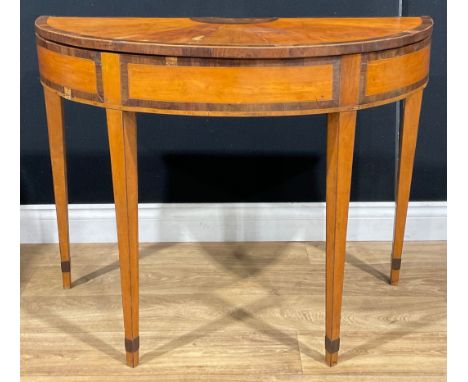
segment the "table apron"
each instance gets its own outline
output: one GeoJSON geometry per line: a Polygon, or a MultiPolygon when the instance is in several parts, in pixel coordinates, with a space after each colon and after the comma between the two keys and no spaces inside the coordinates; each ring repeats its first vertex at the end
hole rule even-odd
{"type": "Polygon", "coordinates": [[[314,114],[356,110],[397,101],[426,86],[429,72],[430,38],[401,48],[361,54],[307,58],[273,59],[230,59],[152,56],[137,55],[80,49],[51,42],[36,36],[41,80],[43,85],[59,93],[62,97],[75,101],[113,109],[153,113],[216,116],[269,116],[314,114]],[[359,96],[351,104],[342,98],[343,88],[346,84],[345,76],[359,76],[359,96]],[[354,55],[360,64],[360,68],[351,74],[343,70],[343,61],[354,55]]]}

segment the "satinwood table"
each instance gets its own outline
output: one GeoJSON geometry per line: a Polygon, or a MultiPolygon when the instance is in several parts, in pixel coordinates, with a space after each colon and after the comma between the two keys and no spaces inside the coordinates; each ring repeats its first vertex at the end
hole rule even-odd
{"type": "Polygon", "coordinates": [[[340,326],[348,212],[357,110],[404,100],[404,113],[400,129],[398,174],[396,189],[396,212],[391,260],[391,285],[398,282],[422,95],[428,80],[431,35],[433,23],[430,17],[372,18],[90,18],[41,16],[36,21],[37,49],[41,81],[44,90],[58,227],[63,287],[71,288],[66,159],[62,99],[103,107],[106,111],[116,214],[127,364],[134,367],[138,364],[139,336],[138,200],[136,112],[185,115],[252,117],[302,115],[324,113],[328,115],[327,138],[326,210],[326,314],[325,359],[330,366],[337,363],[340,340],[340,326]]]}

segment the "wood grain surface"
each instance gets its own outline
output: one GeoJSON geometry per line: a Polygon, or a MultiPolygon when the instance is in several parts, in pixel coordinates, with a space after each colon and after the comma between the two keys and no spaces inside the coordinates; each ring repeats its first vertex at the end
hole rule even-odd
{"type": "Polygon", "coordinates": [[[219,67],[163,66],[130,63],[127,67],[128,73],[129,98],[136,99],[157,100],[163,102],[215,103],[221,104],[238,103],[286,103],[308,101],[329,101],[333,99],[333,77],[334,67],[332,63],[319,64],[307,66],[219,67]]]}
{"type": "Polygon", "coordinates": [[[308,57],[359,53],[393,48],[410,44],[425,39],[431,35],[433,23],[431,17],[343,18],[286,18],[264,19],[228,19],[217,18],[205,19],[175,18],[121,18],[63,17],[41,16],[36,21],[36,31],[43,38],[60,43],[85,48],[119,52],[174,56],[238,58],[279,58],[308,57]]]}
{"type": "Polygon", "coordinates": [[[123,330],[117,244],[71,244],[74,255],[74,280],[72,290],[63,290],[60,285],[61,273],[57,261],[59,251],[56,245],[22,245],[21,250],[21,381],[33,382],[144,381],[258,381],[279,382],[340,381],[389,382],[446,381],[446,244],[442,242],[405,242],[405,264],[398,289],[388,284],[388,256],[392,246],[390,242],[368,243],[350,242],[347,246],[345,285],[343,303],[340,361],[336,367],[328,368],[323,360],[325,243],[275,243],[252,243],[140,244],[141,283],[141,363],[137,369],[129,369],[123,362],[122,334],[123,330]]]}
{"type": "Polygon", "coordinates": [[[97,93],[96,82],[96,74],[94,62],[83,58],[63,55],[44,48],[38,45],[38,52],[40,71],[45,78],[55,83],[60,84],[66,88],[73,89],[88,93],[97,93]]]}
{"type": "Polygon", "coordinates": [[[429,72],[429,63],[430,47],[426,46],[420,50],[399,56],[374,60],[370,60],[367,64],[367,78],[365,92],[366,97],[378,94],[385,94],[394,91],[398,89],[407,87],[420,81],[425,79],[429,72]]]}

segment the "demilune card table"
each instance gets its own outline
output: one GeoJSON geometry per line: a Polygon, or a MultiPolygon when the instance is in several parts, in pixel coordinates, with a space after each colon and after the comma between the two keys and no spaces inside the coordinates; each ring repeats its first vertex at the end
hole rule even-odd
{"type": "Polygon", "coordinates": [[[340,326],[347,226],[356,119],[357,110],[404,100],[404,114],[400,128],[398,173],[396,189],[396,208],[390,282],[395,286],[399,278],[402,250],[423,90],[428,80],[431,37],[433,23],[430,17],[354,18],[105,18],[40,16],[35,23],[40,77],[44,90],[58,227],[63,288],[71,288],[66,157],[62,99],[66,99],[105,108],[106,112],[116,214],[127,365],[134,367],[138,365],[139,335],[138,199],[136,112],[204,116],[249,117],[302,115],[324,113],[328,114],[327,133],[326,212],[326,311],[325,360],[331,366],[337,363],[340,340],[340,326]]]}

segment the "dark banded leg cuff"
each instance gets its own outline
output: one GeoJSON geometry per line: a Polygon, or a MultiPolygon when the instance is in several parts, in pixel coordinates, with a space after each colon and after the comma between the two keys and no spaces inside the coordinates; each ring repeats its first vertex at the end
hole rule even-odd
{"type": "Polygon", "coordinates": [[[129,353],[137,352],[139,349],[139,335],[131,340],[126,338],[125,341],[125,348],[126,352],[131,352],[129,353]]]}
{"type": "Polygon", "coordinates": [[[336,340],[330,340],[326,335],[325,340],[325,348],[328,353],[335,353],[339,351],[340,343],[340,338],[334,339],[336,340]]]}
{"type": "Polygon", "coordinates": [[[392,270],[400,270],[401,266],[401,258],[393,258],[392,261],[392,267],[391,265],[392,270]]]}
{"type": "Polygon", "coordinates": [[[62,261],[61,264],[61,268],[62,272],[70,272],[71,267],[70,262],[71,261],[62,261]]]}

